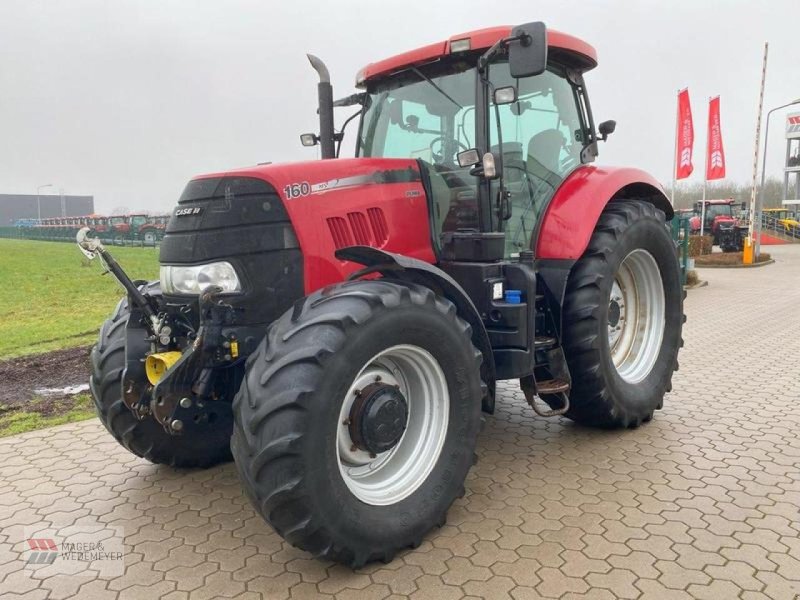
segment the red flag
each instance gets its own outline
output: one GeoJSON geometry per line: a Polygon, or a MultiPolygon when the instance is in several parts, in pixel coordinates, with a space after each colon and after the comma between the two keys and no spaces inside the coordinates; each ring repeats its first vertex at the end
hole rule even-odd
{"type": "Polygon", "coordinates": [[[707,140],[706,179],[711,180],[725,178],[726,174],[724,149],[721,131],[720,108],[720,98],[717,97],[710,100],[709,105],[708,129],[707,140]]]}
{"type": "Polygon", "coordinates": [[[684,89],[678,93],[678,120],[676,150],[676,179],[679,180],[689,177],[693,171],[692,157],[694,138],[694,133],[692,115],[688,89],[684,89]]]}

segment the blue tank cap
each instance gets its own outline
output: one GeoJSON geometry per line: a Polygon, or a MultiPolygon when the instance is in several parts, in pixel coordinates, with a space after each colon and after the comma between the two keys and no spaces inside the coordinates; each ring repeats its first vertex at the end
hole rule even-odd
{"type": "Polygon", "coordinates": [[[505,302],[511,304],[521,304],[521,290],[512,290],[510,289],[505,291],[505,302]]]}

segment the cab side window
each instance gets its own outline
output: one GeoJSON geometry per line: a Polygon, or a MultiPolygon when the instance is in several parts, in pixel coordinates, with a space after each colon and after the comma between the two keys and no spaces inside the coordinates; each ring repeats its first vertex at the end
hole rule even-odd
{"type": "MultiPolygon", "coordinates": [[[[585,130],[575,89],[564,74],[553,68],[538,76],[517,80],[511,79],[506,62],[492,66],[490,78],[496,88],[516,84],[518,91],[517,102],[499,106],[499,124],[492,117],[493,125],[490,132],[493,142],[492,150],[503,155],[505,185],[511,193],[512,215],[506,226],[506,256],[510,256],[530,247],[531,235],[544,207],[566,176],[579,165],[585,130]],[[497,125],[502,131],[502,148],[497,147],[497,125]]],[[[489,114],[494,116],[494,105],[489,114]]]]}

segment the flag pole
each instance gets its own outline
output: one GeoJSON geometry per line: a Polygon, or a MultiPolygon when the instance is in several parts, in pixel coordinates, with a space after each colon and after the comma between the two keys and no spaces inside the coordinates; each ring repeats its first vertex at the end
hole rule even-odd
{"type": "Polygon", "coordinates": [[[676,100],[675,139],[673,157],[672,183],[671,194],[671,202],[674,208],[675,202],[675,192],[677,177],[677,167],[678,163],[677,154],[679,141],[678,140],[680,129],[680,115],[679,96],[681,91],[680,88],[677,92],[676,100]]]}
{"type": "MultiPolygon", "coordinates": [[[[705,165],[703,183],[703,191],[701,209],[701,227],[700,232],[701,238],[704,234],[706,206],[706,201],[708,165],[710,137],[708,134],[708,125],[707,123],[706,134],[707,132],[706,140],[705,165]]],[[[710,105],[711,98],[710,96],[708,99],[710,105]]]]}

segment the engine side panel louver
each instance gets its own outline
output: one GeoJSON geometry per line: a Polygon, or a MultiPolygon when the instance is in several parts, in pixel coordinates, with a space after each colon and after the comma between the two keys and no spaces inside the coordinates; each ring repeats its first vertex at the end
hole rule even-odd
{"type": "Polygon", "coordinates": [[[379,208],[369,208],[367,211],[373,234],[376,246],[381,247],[388,241],[388,226],[383,211],[379,208]]]}
{"type": "Polygon", "coordinates": [[[354,245],[353,241],[347,221],[341,217],[331,217],[326,220],[336,248],[338,249],[354,245]]]}
{"type": "Polygon", "coordinates": [[[326,219],[336,249],[354,245],[364,245],[382,248],[388,241],[389,235],[389,228],[383,211],[378,207],[367,208],[366,215],[360,211],[349,212],[346,217],[330,217],[326,219]]]}
{"type": "Polygon", "coordinates": [[[356,244],[361,245],[371,245],[371,237],[366,218],[362,212],[350,212],[347,216],[356,244]]]}

